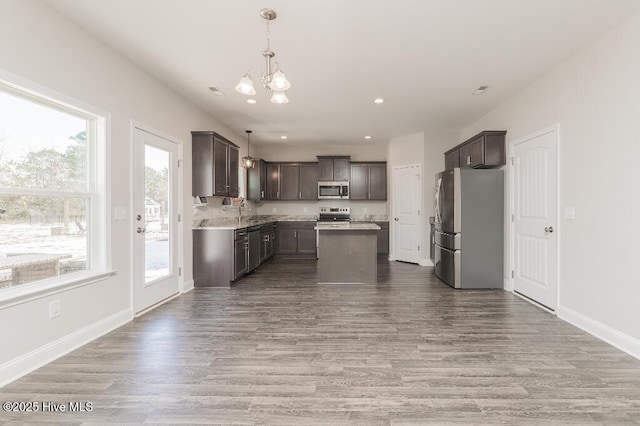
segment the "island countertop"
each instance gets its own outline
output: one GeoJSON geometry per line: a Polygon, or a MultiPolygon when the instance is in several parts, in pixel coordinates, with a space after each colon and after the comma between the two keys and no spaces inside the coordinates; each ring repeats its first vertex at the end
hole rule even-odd
{"type": "Polygon", "coordinates": [[[315,230],[322,231],[361,231],[365,230],[376,231],[382,228],[374,223],[359,223],[339,224],[329,223],[325,224],[319,223],[314,227],[315,230]]]}

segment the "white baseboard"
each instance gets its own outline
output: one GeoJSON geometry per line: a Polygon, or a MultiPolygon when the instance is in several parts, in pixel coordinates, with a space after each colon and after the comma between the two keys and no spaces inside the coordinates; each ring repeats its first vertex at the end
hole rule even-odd
{"type": "Polygon", "coordinates": [[[508,278],[504,278],[503,281],[503,289],[507,291],[513,292],[513,289],[511,280],[508,278]]]}
{"type": "Polygon", "coordinates": [[[432,263],[431,259],[422,259],[419,261],[419,265],[422,266],[434,266],[433,261],[432,263]]]}
{"type": "Polygon", "coordinates": [[[573,310],[563,306],[559,306],[557,310],[558,317],[604,341],[636,358],[640,360],[640,340],[623,333],[573,310]]]}
{"type": "Polygon", "coordinates": [[[185,281],[183,285],[183,289],[182,293],[186,293],[194,289],[194,280],[188,280],[190,281],[185,281]]]}
{"type": "Polygon", "coordinates": [[[51,342],[19,357],[0,365],[0,388],[45,365],[105,334],[125,324],[133,319],[133,312],[129,308],[113,315],[51,342]]]}

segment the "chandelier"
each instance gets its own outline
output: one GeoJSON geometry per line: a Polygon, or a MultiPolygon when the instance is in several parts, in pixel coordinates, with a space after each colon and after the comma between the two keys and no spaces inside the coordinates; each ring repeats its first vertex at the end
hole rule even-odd
{"type": "Polygon", "coordinates": [[[242,160],[242,167],[246,169],[254,168],[256,161],[256,159],[250,156],[250,136],[253,132],[250,130],[246,130],[248,142],[247,152],[247,156],[243,157],[242,160]]]}
{"type": "Polygon", "coordinates": [[[266,62],[266,69],[264,72],[259,66],[251,66],[234,89],[242,94],[251,96],[256,94],[250,72],[255,68],[260,69],[262,86],[266,90],[272,92],[271,103],[281,104],[289,102],[285,92],[291,86],[285,75],[277,62],[271,60],[275,55],[270,46],[270,30],[269,23],[277,17],[275,11],[269,8],[265,8],[260,11],[260,16],[266,20],[267,48],[262,53],[266,62]]]}

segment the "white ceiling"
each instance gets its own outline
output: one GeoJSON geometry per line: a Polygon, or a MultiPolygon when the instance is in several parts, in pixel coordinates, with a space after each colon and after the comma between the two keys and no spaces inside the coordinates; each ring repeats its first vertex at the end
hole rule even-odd
{"type": "Polygon", "coordinates": [[[281,134],[289,137],[286,143],[368,144],[421,131],[456,131],[480,117],[640,7],[639,0],[224,0],[46,0],[54,8],[71,19],[240,134],[246,129],[254,130],[252,142],[279,142],[281,134]],[[256,84],[258,104],[248,105],[245,97],[235,92],[234,86],[251,65],[264,66],[261,54],[265,47],[265,22],[258,14],[263,7],[273,8],[279,16],[271,24],[272,49],[292,85],[287,93],[291,103],[281,105],[270,104],[268,95],[256,84]],[[470,95],[481,84],[491,86],[483,96],[470,95]],[[206,89],[215,85],[227,94],[219,98],[206,89]],[[386,103],[377,106],[371,101],[382,96],[386,103]],[[372,141],[364,141],[364,135],[373,135],[372,141]]]}

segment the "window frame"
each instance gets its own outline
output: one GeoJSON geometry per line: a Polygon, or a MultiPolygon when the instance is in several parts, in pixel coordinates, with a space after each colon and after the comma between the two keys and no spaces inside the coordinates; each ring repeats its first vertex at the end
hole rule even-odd
{"type": "Polygon", "coordinates": [[[89,199],[89,208],[87,212],[87,270],[80,271],[10,287],[0,291],[0,308],[9,306],[103,280],[115,274],[112,268],[111,258],[110,225],[111,220],[110,179],[109,174],[111,162],[110,143],[110,125],[111,117],[108,112],[4,71],[0,69],[0,90],[29,101],[87,120],[87,186],[84,191],[54,190],[41,190],[33,188],[0,188],[0,195],[20,195],[74,197],[89,199]]]}

